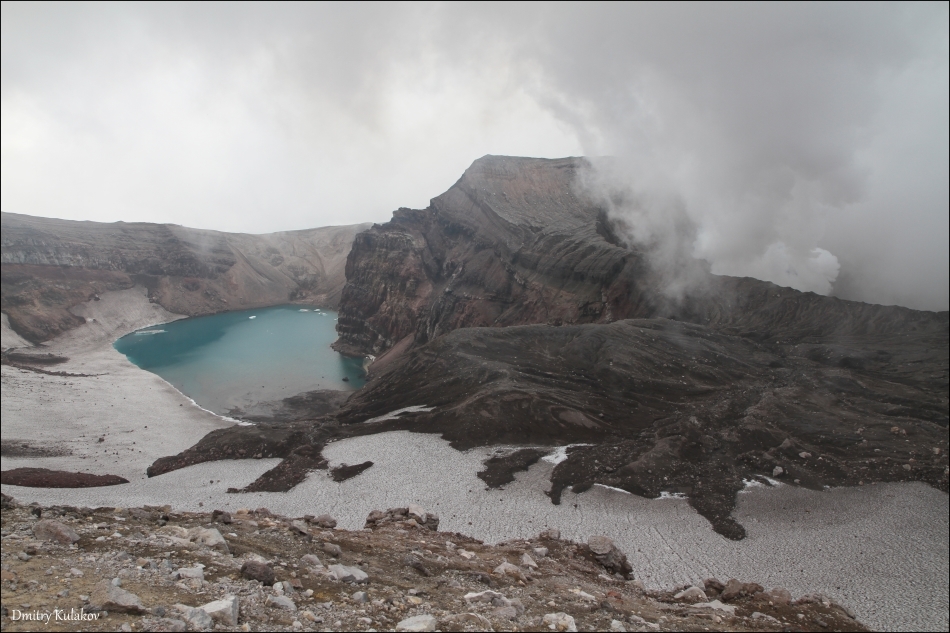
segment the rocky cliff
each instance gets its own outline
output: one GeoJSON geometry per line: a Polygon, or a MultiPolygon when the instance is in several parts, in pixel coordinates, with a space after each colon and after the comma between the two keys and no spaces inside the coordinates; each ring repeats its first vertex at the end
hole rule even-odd
{"type": "Polygon", "coordinates": [[[607,214],[574,186],[579,172],[588,166],[584,158],[544,159],[486,156],[476,161],[451,188],[423,210],[398,209],[390,221],[358,235],[347,261],[338,328],[337,348],[348,353],[380,355],[394,348],[397,354],[458,328],[534,324],[609,323],[620,319],[664,317],[748,333],[768,331],[790,335],[840,336],[899,333],[908,330],[946,331],[947,316],[895,307],[876,306],[800,292],[755,279],[714,276],[696,262],[691,291],[683,298],[671,299],[663,286],[665,282],[642,253],[629,247],[607,214]]]}
{"type": "Polygon", "coordinates": [[[355,235],[369,225],[332,227],[258,235],[226,233],[147,223],[113,223],[77,222],[3,213],[0,258],[2,274],[2,308],[14,330],[33,342],[45,341],[83,321],[68,309],[103,292],[142,285],[148,289],[150,299],[177,314],[196,315],[296,301],[304,301],[325,307],[337,307],[344,282],[344,264],[355,235]]]}
{"type": "MultiPolygon", "coordinates": [[[[736,493],[750,482],[782,481],[816,488],[892,480],[923,480],[947,491],[949,315],[844,301],[745,278],[718,277],[701,271],[693,290],[680,300],[670,299],[647,257],[625,245],[604,212],[575,192],[572,183],[585,161],[485,157],[476,162],[450,190],[422,210],[399,209],[390,222],[358,235],[348,259],[338,327],[338,349],[380,356],[371,369],[373,380],[334,416],[351,435],[401,428],[440,433],[460,448],[489,444],[541,446],[574,444],[552,475],[552,498],[556,503],[564,486],[580,491],[598,483],[653,497],[680,492],[724,535],[740,539],[745,531],[730,517],[736,493]]],[[[523,468],[541,454],[518,452],[508,470],[523,468]]],[[[492,474],[490,485],[511,476],[492,474]]]]}

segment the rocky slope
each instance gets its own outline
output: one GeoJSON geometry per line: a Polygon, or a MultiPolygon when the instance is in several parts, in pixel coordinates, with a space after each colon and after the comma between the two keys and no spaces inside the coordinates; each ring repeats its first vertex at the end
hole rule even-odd
{"type": "Polygon", "coordinates": [[[585,544],[561,540],[557,531],[546,530],[536,538],[489,545],[460,534],[438,532],[438,518],[415,506],[371,513],[362,532],[339,530],[331,516],[286,518],[262,509],[202,514],[173,512],[168,508],[91,508],[20,506],[4,495],[2,521],[2,593],[4,630],[297,630],[498,631],[513,630],[600,631],[721,630],[867,631],[845,608],[815,593],[795,599],[784,588],[767,589],[749,582],[708,580],[700,585],[646,593],[624,555],[605,537],[593,537],[585,544]],[[49,623],[23,618],[50,615],[49,623]]]}
{"type": "Polygon", "coordinates": [[[303,301],[326,307],[336,307],[344,282],[343,267],[355,235],[369,225],[332,227],[259,235],[235,234],[145,223],[111,223],[77,222],[3,213],[0,217],[0,260],[2,276],[1,308],[13,330],[32,342],[45,341],[83,321],[68,309],[107,291],[141,285],[147,287],[150,299],[176,314],[196,315],[296,301],[303,301]]]}
{"type": "Polygon", "coordinates": [[[408,407],[426,408],[346,432],[403,428],[440,433],[459,447],[498,443],[537,445],[593,444],[572,449],[554,474],[553,501],[568,484],[577,492],[599,482],[640,494],[681,493],[723,534],[740,539],[744,529],[729,518],[735,494],[747,479],[775,477],[814,487],[917,478],[947,490],[948,388],[948,315],[857,303],[795,291],[752,279],[712,276],[696,266],[693,289],[680,299],[671,299],[660,276],[641,252],[627,247],[603,211],[574,189],[584,159],[545,160],[486,157],[476,161],[460,180],[425,210],[399,209],[390,222],[359,235],[349,257],[338,326],[340,350],[380,355],[371,369],[376,378],[334,417],[348,426],[408,407]]]}

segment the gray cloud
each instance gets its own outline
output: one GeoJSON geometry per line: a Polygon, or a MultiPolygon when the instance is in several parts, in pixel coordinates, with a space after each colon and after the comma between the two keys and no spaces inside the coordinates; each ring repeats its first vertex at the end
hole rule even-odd
{"type": "Polygon", "coordinates": [[[259,231],[384,219],[397,206],[421,206],[450,185],[473,159],[484,154],[615,156],[610,168],[591,175],[586,185],[617,202],[611,210],[627,220],[633,240],[651,246],[658,266],[675,270],[684,254],[707,259],[715,272],[755,276],[798,288],[863,300],[939,310],[948,308],[948,14],[946,4],[578,5],[21,5],[4,3],[2,67],[2,201],[4,210],[84,219],[169,221],[210,228],[259,231]]]}

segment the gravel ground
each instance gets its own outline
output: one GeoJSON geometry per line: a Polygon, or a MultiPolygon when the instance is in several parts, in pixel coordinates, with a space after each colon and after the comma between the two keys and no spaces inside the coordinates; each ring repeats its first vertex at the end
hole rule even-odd
{"type": "Polygon", "coordinates": [[[948,629],[949,496],[922,484],[888,484],[817,492],[785,486],[772,489],[757,486],[740,495],[736,516],[748,531],[748,538],[735,543],[721,537],[681,499],[649,500],[598,486],[578,496],[567,492],[557,507],[544,494],[552,465],[540,461],[502,490],[487,491],[475,474],[491,451],[485,448],[459,453],[438,437],[400,432],[346,440],[329,445],[324,453],[333,466],[372,460],[375,465],[357,477],[338,484],[319,471],[289,493],[225,494],[228,487],[243,487],[280,461],[275,459],[215,462],[191,467],[148,480],[143,469],[158,457],[177,453],[227,422],[201,409],[156,376],[135,367],[110,347],[115,335],[175,317],[148,303],[138,289],[109,294],[79,310],[92,321],[45,349],[72,358],[56,370],[102,375],[84,378],[47,376],[4,366],[2,388],[3,440],[14,438],[66,446],[73,454],[65,457],[2,458],[2,469],[31,466],[119,475],[131,480],[129,484],[99,489],[55,490],[2,486],[3,491],[24,502],[96,506],[172,505],[178,510],[265,508],[290,516],[330,513],[347,529],[360,529],[369,511],[416,502],[442,516],[441,530],[461,532],[489,542],[534,535],[546,527],[559,527],[566,538],[583,541],[593,534],[607,534],[628,554],[638,577],[649,587],[662,588],[714,576],[788,587],[794,595],[820,591],[854,610],[860,620],[873,628],[893,630],[948,629]]]}

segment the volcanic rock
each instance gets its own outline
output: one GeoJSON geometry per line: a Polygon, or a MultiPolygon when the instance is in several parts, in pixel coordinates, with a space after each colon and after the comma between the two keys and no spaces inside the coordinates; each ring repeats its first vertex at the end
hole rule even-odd
{"type": "Polygon", "coordinates": [[[53,541],[66,545],[79,541],[80,537],[73,529],[55,520],[42,520],[34,524],[32,530],[35,537],[42,540],[53,541]]]}

